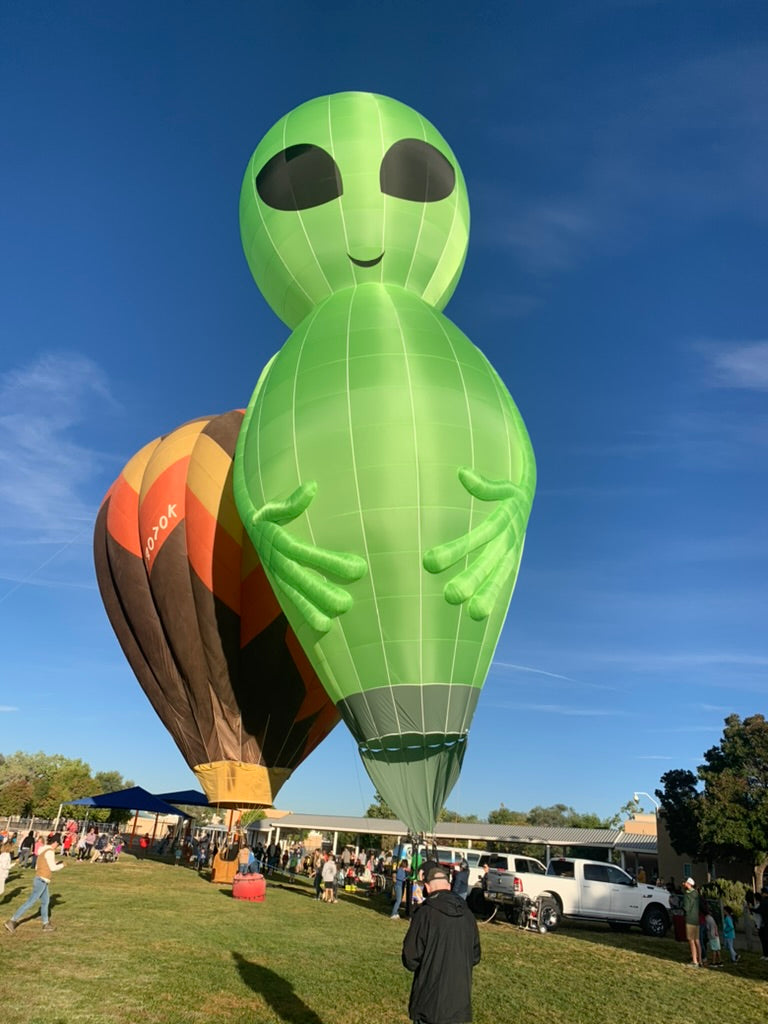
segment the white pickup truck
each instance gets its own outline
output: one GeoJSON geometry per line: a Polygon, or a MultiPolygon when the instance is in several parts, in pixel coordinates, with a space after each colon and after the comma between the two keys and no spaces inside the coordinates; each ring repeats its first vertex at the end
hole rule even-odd
{"type": "Polygon", "coordinates": [[[504,908],[509,919],[521,923],[535,922],[541,931],[554,930],[562,917],[606,921],[614,930],[621,930],[637,924],[649,936],[664,937],[670,925],[669,895],[666,890],[650,884],[638,883],[622,869],[610,863],[572,858],[559,858],[550,861],[545,874],[508,872],[490,869],[486,881],[486,899],[504,908]]]}

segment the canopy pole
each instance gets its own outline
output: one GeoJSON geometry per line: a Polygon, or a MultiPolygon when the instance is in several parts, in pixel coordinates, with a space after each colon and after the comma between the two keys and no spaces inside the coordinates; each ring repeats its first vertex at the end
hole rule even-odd
{"type": "Polygon", "coordinates": [[[135,813],[131,835],[130,847],[134,847],[135,834],[136,834],[139,811],[138,808],[135,813]]]}

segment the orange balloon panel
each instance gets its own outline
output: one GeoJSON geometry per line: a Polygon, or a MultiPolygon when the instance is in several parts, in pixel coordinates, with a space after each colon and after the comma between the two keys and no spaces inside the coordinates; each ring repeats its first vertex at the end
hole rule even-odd
{"type": "Polygon", "coordinates": [[[212,802],[224,806],[271,805],[282,783],[338,722],[338,716],[280,608],[237,513],[232,492],[232,460],[243,413],[239,410],[193,421],[146,445],[130,460],[105,497],[95,523],[94,550],[97,578],[107,613],[129,663],[152,704],[212,802]]]}

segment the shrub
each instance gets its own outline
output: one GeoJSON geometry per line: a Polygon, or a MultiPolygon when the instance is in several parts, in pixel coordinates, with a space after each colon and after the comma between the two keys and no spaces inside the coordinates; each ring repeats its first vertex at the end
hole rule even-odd
{"type": "Polygon", "coordinates": [[[702,897],[714,900],[722,900],[724,905],[729,905],[735,910],[737,917],[741,913],[746,893],[750,888],[747,884],[727,879],[719,879],[703,884],[700,890],[702,897]]]}

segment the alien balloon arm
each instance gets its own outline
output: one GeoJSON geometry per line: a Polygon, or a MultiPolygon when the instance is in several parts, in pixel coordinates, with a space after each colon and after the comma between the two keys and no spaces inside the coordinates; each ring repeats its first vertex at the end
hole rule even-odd
{"type": "Polygon", "coordinates": [[[275,584],[293,602],[312,628],[324,634],[330,630],[333,619],[349,610],[354,600],[347,590],[327,578],[325,574],[332,576],[344,583],[351,583],[363,577],[368,569],[365,560],[357,555],[320,548],[292,536],[283,527],[299,517],[309,507],[317,491],[317,484],[313,481],[301,485],[286,500],[270,502],[258,509],[253,509],[246,521],[247,531],[265,569],[275,584]]]}
{"type": "Polygon", "coordinates": [[[447,583],[444,589],[445,600],[452,604],[466,604],[470,617],[479,621],[488,617],[499,593],[511,575],[516,573],[521,557],[527,523],[533,499],[535,474],[526,465],[519,485],[508,481],[494,481],[467,467],[459,468],[459,479],[467,492],[482,502],[498,502],[497,506],[481,524],[458,538],[430,549],[424,554],[423,565],[430,573],[440,573],[482,548],[474,560],[447,583]]]}

